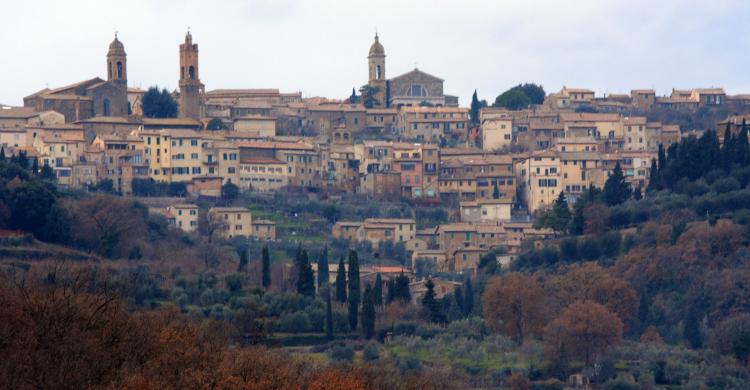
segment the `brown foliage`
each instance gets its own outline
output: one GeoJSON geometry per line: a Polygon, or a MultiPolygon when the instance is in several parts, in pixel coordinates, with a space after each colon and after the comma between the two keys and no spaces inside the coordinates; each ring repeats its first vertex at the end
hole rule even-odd
{"type": "Polygon", "coordinates": [[[312,390],[362,390],[366,389],[365,384],[351,372],[347,373],[334,369],[326,369],[315,376],[309,384],[307,389],[312,390]]]}
{"type": "Polygon", "coordinates": [[[520,373],[513,373],[507,380],[508,386],[513,390],[529,390],[531,386],[530,380],[527,377],[520,373]]]}
{"type": "Polygon", "coordinates": [[[608,229],[608,222],[609,210],[606,205],[599,203],[592,203],[585,206],[583,211],[584,219],[584,234],[600,234],[606,232],[608,229]]]}
{"type": "Polygon", "coordinates": [[[604,306],[590,301],[575,302],[563,310],[561,314],[548,325],[545,330],[545,339],[550,352],[558,356],[563,350],[575,358],[582,359],[587,366],[593,357],[607,351],[609,347],[618,344],[622,339],[623,325],[621,320],[604,306]]]}
{"type": "Polygon", "coordinates": [[[651,344],[655,344],[659,345],[663,344],[663,340],[655,326],[651,325],[651,326],[647,327],[643,333],[640,338],[640,343],[651,344]]]}
{"type": "Polygon", "coordinates": [[[544,291],[534,277],[520,273],[510,273],[498,278],[494,278],[489,281],[482,298],[484,319],[494,331],[502,332],[520,342],[527,336],[537,333],[543,325],[545,312],[544,291]]]}
{"type": "Polygon", "coordinates": [[[551,277],[545,284],[545,288],[555,297],[559,310],[577,301],[589,300],[603,305],[618,315],[624,323],[630,322],[637,310],[639,302],[637,293],[626,280],[612,275],[609,271],[594,263],[587,263],[580,265],[571,265],[566,268],[561,275],[551,277]]]}

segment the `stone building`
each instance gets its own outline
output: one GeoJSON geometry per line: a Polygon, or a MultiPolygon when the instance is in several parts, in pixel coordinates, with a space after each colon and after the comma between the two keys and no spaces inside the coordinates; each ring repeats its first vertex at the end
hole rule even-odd
{"type": "Polygon", "coordinates": [[[188,30],[185,38],[185,42],[180,45],[180,75],[179,86],[180,90],[179,99],[179,116],[199,120],[202,116],[202,112],[201,97],[204,92],[204,86],[200,81],[198,71],[198,45],[192,43],[192,36],[188,30]]]}
{"type": "Polygon", "coordinates": [[[375,107],[388,107],[417,106],[425,103],[434,106],[445,106],[458,107],[458,98],[454,96],[444,95],[443,86],[444,80],[415,68],[411,71],[391,79],[386,79],[385,49],[379,41],[379,36],[376,34],[374,43],[370,47],[368,58],[368,86],[376,89],[375,99],[377,102],[375,107]]]}
{"type": "Polygon", "coordinates": [[[33,108],[37,111],[53,110],[62,113],[68,123],[97,116],[127,116],[130,111],[127,87],[127,62],[124,47],[115,34],[115,39],[110,43],[107,55],[107,81],[97,77],[54,89],[44,89],[24,98],[24,106],[33,108]]]}

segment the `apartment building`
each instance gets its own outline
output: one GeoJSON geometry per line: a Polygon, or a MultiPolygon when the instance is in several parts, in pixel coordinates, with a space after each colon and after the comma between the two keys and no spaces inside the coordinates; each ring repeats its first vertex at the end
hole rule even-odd
{"type": "Polygon", "coordinates": [[[335,238],[341,238],[356,241],[368,241],[373,247],[377,247],[381,241],[390,241],[394,243],[405,243],[416,238],[416,223],[414,219],[387,218],[369,218],[361,222],[340,221],[335,224],[332,229],[332,236],[335,238]]]}
{"type": "Polygon", "coordinates": [[[209,209],[208,214],[208,219],[210,234],[216,234],[220,237],[227,239],[238,237],[249,237],[253,236],[253,230],[251,213],[248,209],[240,207],[214,207],[209,209]]]}
{"type": "Polygon", "coordinates": [[[167,207],[167,212],[174,220],[174,226],[186,232],[192,232],[198,230],[199,214],[199,209],[197,205],[193,204],[175,204],[167,207]]]}
{"type": "Polygon", "coordinates": [[[431,142],[438,143],[441,139],[459,141],[463,141],[467,139],[468,133],[468,109],[455,107],[427,107],[414,106],[410,107],[402,107],[399,112],[398,119],[398,128],[400,133],[403,137],[421,142],[431,142]]]}
{"type": "Polygon", "coordinates": [[[505,109],[501,110],[489,108],[480,110],[481,140],[482,149],[486,151],[490,151],[504,148],[510,146],[513,142],[513,117],[505,109]]]}
{"type": "Polygon", "coordinates": [[[563,188],[562,175],[560,169],[560,159],[557,151],[538,151],[530,153],[528,157],[522,159],[517,162],[515,170],[517,177],[518,185],[522,187],[523,199],[518,200],[524,202],[530,213],[539,209],[551,205],[559,195],[563,188]]]}
{"type": "Polygon", "coordinates": [[[144,141],[145,158],[149,166],[149,176],[157,181],[168,182],[188,182],[198,177],[207,175],[204,165],[204,154],[206,153],[202,136],[199,132],[192,130],[184,130],[164,129],[162,130],[142,130],[138,134],[144,141]]]}

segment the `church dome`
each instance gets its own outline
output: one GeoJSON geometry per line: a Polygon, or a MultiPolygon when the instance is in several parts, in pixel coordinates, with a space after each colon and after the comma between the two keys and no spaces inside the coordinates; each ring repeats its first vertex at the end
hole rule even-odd
{"type": "Polygon", "coordinates": [[[383,55],[385,54],[383,45],[379,42],[379,38],[377,34],[376,33],[374,42],[371,46],[369,52],[370,55],[383,55]]]}
{"type": "Polygon", "coordinates": [[[124,46],[121,41],[118,40],[117,36],[116,34],[114,40],[110,43],[109,48],[109,53],[111,54],[120,53],[124,54],[125,53],[124,46]]]}

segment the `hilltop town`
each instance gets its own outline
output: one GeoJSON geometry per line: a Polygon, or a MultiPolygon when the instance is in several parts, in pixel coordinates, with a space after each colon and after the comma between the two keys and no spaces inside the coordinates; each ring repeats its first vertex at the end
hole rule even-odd
{"type": "MultiPolygon", "coordinates": [[[[116,34],[106,52],[103,75],[23,96],[23,106],[0,105],[0,268],[10,281],[22,274],[38,282],[39,291],[74,291],[38,299],[61,300],[87,314],[86,299],[122,302],[104,322],[121,320],[124,328],[148,335],[149,355],[136,362],[124,353],[114,361],[128,361],[104,374],[66,378],[74,386],[106,386],[139,388],[139,384],[185,387],[253,387],[239,361],[275,362],[262,373],[293,388],[323,383],[330,378],[356,384],[361,377],[386,379],[374,388],[494,387],[499,388],[647,388],[693,384],[717,388],[750,383],[747,342],[750,337],[747,255],[750,218],[750,149],[746,123],[750,116],[750,94],[728,95],[721,87],[689,86],[665,96],[636,85],[629,93],[598,95],[591,89],[566,86],[551,92],[529,80],[485,100],[475,94],[465,101],[446,93],[444,79],[419,69],[386,69],[386,45],[379,35],[350,59],[352,67],[362,67],[361,87],[340,86],[342,96],[322,97],[270,89],[210,89],[200,78],[198,41],[188,32],[173,54],[179,57],[178,90],[138,89],[128,83],[128,59],[125,43],[116,34]],[[259,344],[354,369],[295,366],[302,375],[286,373],[287,355],[258,348],[259,344]],[[197,344],[195,377],[161,375],[186,362],[166,360],[167,351],[188,349],[197,344]],[[207,331],[199,322],[230,324],[231,331],[207,331]],[[209,355],[211,338],[220,332],[228,340],[209,355]]],[[[17,318],[35,303],[24,298],[24,284],[2,283],[0,318],[17,318]]],[[[8,375],[29,362],[16,355],[0,366],[0,383],[11,383],[8,375]]],[[[79,340],[67,339],[57,347],[74,356],[79,340]]]]}

